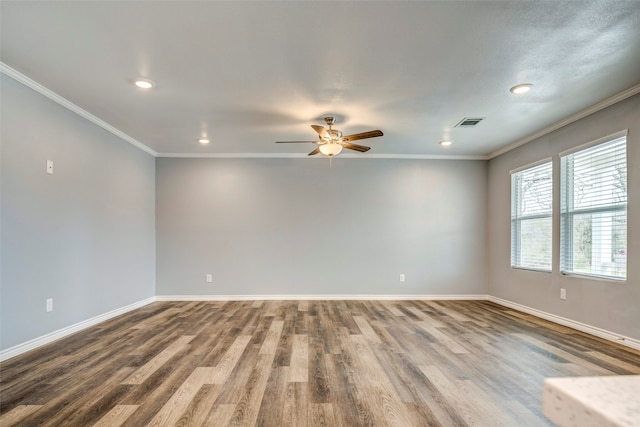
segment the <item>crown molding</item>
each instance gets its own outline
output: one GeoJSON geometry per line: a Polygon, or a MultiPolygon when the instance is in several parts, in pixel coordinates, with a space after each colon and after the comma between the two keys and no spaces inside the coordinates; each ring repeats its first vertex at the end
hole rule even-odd
{"type": "MultiPolygon", "coordinates": [[[[137,140],[80,107],[13,68],[0,61],[0,72],[55,102],[136,147],[156,157],[175,158],[223,158],[227,159],[234,158],[309,158],[308,154],[300,153],[159,153],[137,140]]],[[[427,155],[405,154],[354,154],[346,153],[339,156],[343,158],[395,159],[424,160],[488,160],[487,156],[481,155],[427,155]]]]}
{"type": "Polygon", "coordinates": [[[0,61],[0,72],[24,85],[64,107],[96,125],[111,133],[119,138],[144,151],[154,156],[157,155],[156,151],[147,146],[90,113],[63,97],[23,74],[0,61]]]}
{"type": "MultiPolygon", "coordinates": [[[[309,158],[306,154],[300,153],[159,153],[142,143],[37,82],[11,67],[0,61],[0,72],[39,93],[134,146],[156,157],[173,158],[309,158]]],[[[420,154],[353,154],[349,153],[341,154],[339,158],[378,159],[425,160],[469,160],[484,161],[492,159],[534,140],[639,93],[640,93],[640,83],[555,123],[486,155],[442,155],[420,154]]]]}
{"type": "Polygon", "coordinates": [[[306,154],[298,153],[158,153],[156,157],[171,158],[242,158],[310,158],[306,154]]]}
{"type": "Polygon", "coordinates": [[[541,137],[599,111],[624,100],[639,93],[640,93],[640,83],[630,88],[582,110],[536,132],[499,149],[487,155],[485,159],[489,160],[508,152],[516,148],[541,137]]]}
{"type": "MultiPolygon", "coordinates": [[[[327,156],[315,156],[311,157],[303,153],[157,153],[156,157],[173,158],[282,158],[327,159],[327,156]]],[[[363,159],[390,159],[413,160],[477,160],[484,161],[490,159],[484,155],[439,155],[417,154],[353,154],[347,153],[336,156],[336,158],[363,159]]]]}

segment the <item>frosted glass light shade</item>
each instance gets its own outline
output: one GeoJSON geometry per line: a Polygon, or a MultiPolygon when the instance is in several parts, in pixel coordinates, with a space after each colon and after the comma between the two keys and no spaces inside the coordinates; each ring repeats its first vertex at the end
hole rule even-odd
{"type": "Polygon", "coordinates": [[[328,144],[321,145],[319,148],[320,152],[325,155],[330,157],[334,156],[338,154],[342,151],[343,146],[337,143],[326,143],[328,144]]]}

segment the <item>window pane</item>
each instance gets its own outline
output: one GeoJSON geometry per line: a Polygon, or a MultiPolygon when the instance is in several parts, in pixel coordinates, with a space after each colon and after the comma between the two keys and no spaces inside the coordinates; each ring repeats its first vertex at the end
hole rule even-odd
{"type": "Polygon", "coordinates": [[[625,143],[624,139],[615,141],[594,147],[590,149],[578,152],[573,155],[574,199],[574,210],[603,206],[622,205],[627,203],[626,180],[626,166],[625,143]]]}
{"type": "Polygon", "coordinates": [[[618,278],[626,278],[627,240],[627,215],[626,211],[627,195],[626,136],[567,155],[561,159],[561,271],[618,278]]]}
{"type": "Polygon", "coordinates": [[[601,212],[597,213],[576,214],[573,219],[573,272],[591,274],[616,277],[626,277],[626,212],[601,212]]]}
{"type": "Polygon", "coordinates": [[[552,162],[547,162],[540,165],[525,169],[512,174],[512,232],[511,265],[516,267],[533,268],[551,271],[552,243],[552,162]]]}
{"type": "Polygon", "coordinates": [[[551,217],[534,219],[521,221],[520,266],[541,269],[550,269],[552,257],[551,245],[552,231],[552,224],[551,217]]]}

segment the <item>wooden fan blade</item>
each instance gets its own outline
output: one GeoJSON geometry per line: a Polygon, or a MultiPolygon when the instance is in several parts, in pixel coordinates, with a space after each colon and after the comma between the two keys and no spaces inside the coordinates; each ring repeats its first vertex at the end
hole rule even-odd
{"type": "Polygon", "coordinates": [[[346,143],[342,143],[342,146],[345,148],[361,152],[365,152],[370,150],[370,147],[360,145],[356,144],[346,143]]]}
{"type": "Polygon", "coordinates": [[[383,136],[383,132],[379,130],[373,130],[371,131],[355,134],[350,135],[342,137],[342,141],[346,141],[347,142],[364,139],[383,136]]]}
{"type": "Polygon", "coordinates": [[[276,141],[276,143],[311,143],[315,144],[319,142],[317,141],[276,141]]]}
{"type": "Polygon", "coordinates": [[[319,147],[317,148],[308,154],[308,156],[310,156],[318,154],[320,151],[319,147]]]}
{"type": "Polygon", "coordinates": [[[311,126],[318,134],[322,139],[326,139],[330,138],[329,134],[328,133],[324,127],[317,125],[311,125],[311,126]]]}

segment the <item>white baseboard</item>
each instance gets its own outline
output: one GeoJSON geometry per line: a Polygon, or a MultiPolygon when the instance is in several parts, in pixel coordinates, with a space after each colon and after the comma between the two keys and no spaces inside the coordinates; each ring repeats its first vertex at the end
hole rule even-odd
{"type": "Polygon", "coordinates": [[[266,300],[275,301],[298,300],[402,300],[488,300],[488,295],[393,295],[345,294],[322,294],[318,295],[306,294],[300,295],[160,295],[156,296],[156,301],[243,301],[266,300]]]}
{"type": "Polygon", "coordinates": [[[0,362],[4,361],[39,347],[57,340],[100,323],[144,306],[156,301],[156,297],[151,297],[94,317],[47,334],[20,344],[2,351],[0,351],[0,362]]]}
{"type": "Polygon", "coordinates": [[[4,361],[69,335],[157,301],[241,301],[264,300],[278,301],[295,300],[433,300],[486,300],[559,324],[611,341],[636,349],[640,351],[640,340],[635,339],[592,326],[496,297],[481,294],[459,295],[355,295],[351,294],[317,295],[302,294],[304,295],[162,295],[151,297],[69,326],[7,349],[0,352],[0,362],[4,361]]]}
{"type": "Polygon", "coordinates": [[[489,295],[488,300],[497,304],[517,310],[567,327],[614,342],[636,349],[640,350],[640,340],[635,339],[618,334],[599,328],[559,316],[526,306],[489,295]]]}

